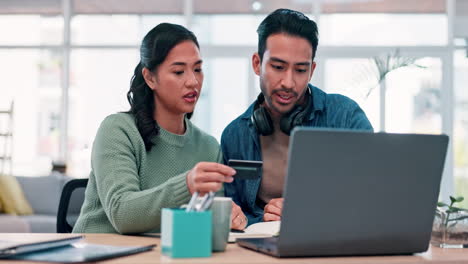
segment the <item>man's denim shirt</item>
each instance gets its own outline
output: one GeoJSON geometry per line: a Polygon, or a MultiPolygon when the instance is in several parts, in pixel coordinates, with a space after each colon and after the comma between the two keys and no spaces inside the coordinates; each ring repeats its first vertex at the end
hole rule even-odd
{"type": "MultiPolygon", "coordinates": [[[[355,101],[345,96],[336,94],[327,94],[316,87],[309,84],[312,92],[313,104],[311,105],[312,109],[309,119],[304,126],[315,127],[338,128],[343,128],[360,130],[373,131],[373,127],[362,110],[355,101]]],[[[229,159],[250,160],[262,161],[261,148],[258,134],[252,123],[251,118],[255,101],[243,114],[229,124],[223,132],[221,139],[221,146],[225,165],[229,159]]],[[[263,209],[256,204],[257,195],[261,182],[261,178],[252,180],[236,180],[234,175],[234,181],[231,183],[225,183],[224,187],[226,197],[232,197],[234,202],[240,206],[247,217],[249,225],[261,221],[263,216],[263,209]]],[[[315,168],[309,168],[312,172],[315,168]]]]}

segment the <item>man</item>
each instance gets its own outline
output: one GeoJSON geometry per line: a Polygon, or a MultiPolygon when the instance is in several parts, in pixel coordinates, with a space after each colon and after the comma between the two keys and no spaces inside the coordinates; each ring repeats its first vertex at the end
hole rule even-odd
{"type": "MultiPolygon", "coordinates": [[[[259,36],[258,51],[252,57],[253,70],[260,78],[261,93],[255,102],[240,116],[229,124],[223,132],[221,142],[225,164],[229,159],[252,160],[263,160],[263,169],[261,178],[254,180],[244,180],[236,179],[231,183],[225,184],[225,195],[230,197],[241,207],[248,219],[248,225],[261,221],[276,221],[281,219],[283,199],[282,194],[287,163],[287,156],[290,130],[297,125],[315,127],[344,128],[373,131],[372,126],[361,108],[352,100],[342,95],[328,94],[309,84],[316,67],[315,57],[318,44],[318,32],[316,24],[302,13],[286,9],[278,9],[266,17],[256,30],[259,36]]],[[[314,168],[310,168],[312,178],[314,168]]]]}

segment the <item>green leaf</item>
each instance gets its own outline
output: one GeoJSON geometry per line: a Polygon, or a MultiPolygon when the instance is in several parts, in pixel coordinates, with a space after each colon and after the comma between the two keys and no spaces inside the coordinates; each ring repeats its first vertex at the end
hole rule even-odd
{"type": "Polygon", "coordinates": [[[463,198],[465,197],[461,196],[456,197],[450,196],[450,199],[452,203],[459,202],[463,201],[465,199],[463,198]]]}
{"type": "Polygon", "coordinates": [[[468,218],[468,216],[461,216],[461,217],[449,219],[448,222],[457,221],[463,220],[468,218]]]}
{"type": "Polygon", "coordinates": [[[457,209],[459,211],[466,211],[468,210],[463,208],[452,206],[451,208],[457,209]]]}
{"type": "Polygon", "coordinates": [[[452,204],[456,202],[456,198],[452,196],[450,196],[450,199],[452,204]]]}
{"type": "Polygon", "coordinates": [[[451,207],[447,209],[446,212],[449,213],[454,213],[460,211],[460,209],[455,207],[451,207]]]}
{"type": "Polygon", "coordinates": [[[443,202],[438,202],[437,205],[439,207],[448,207],[449,205],[443,202]]]}

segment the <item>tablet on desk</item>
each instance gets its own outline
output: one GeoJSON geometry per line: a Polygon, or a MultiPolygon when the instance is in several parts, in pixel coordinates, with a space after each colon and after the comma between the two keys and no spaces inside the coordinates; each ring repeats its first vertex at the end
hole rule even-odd
{"type": "Polygon", "coordinates": [[[67,235],[62,234],[54,236],[50,236],[47,238],[35,237],[28,239],[21,238],[5,240],[0,240],[0,260],[22,260],[48,262],[71,263],[93,262],[113,258],[129,255],[151,250],[157,245],[131,246],[117,246],[93,244],[80,241],[85,237],[82,235],[67,235]]]}

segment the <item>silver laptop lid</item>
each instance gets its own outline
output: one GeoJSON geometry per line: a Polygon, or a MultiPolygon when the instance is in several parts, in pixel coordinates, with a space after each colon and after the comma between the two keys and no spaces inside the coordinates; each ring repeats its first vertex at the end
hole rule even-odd
{"type": "Polygon", "coordinates": [[[285,198],[278,249],[280,256],[354,255],[395,254],[422,252],[428,248],[448,142],[448,137],[444,135],[400,134],[321,130],[310,128],[297,128],[292,134],[290,141],[288,167],[284,190],[285,198]]]}

